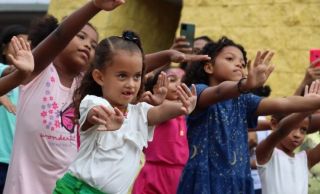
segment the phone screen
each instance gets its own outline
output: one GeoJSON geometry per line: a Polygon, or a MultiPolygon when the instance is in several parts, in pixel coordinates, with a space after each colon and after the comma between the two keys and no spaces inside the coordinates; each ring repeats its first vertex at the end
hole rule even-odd
{"type": "MultiPolygon", "coordinates": [[[[310,52],[310,63],[311,63],[316,60],[320,58],[320,49],[311,49],[310,52]]],[[[316,67],[320,67],[320,62],[319,62],[314,65],[316,67]]]]}
{"type": "Polygon", "coordinates": [[[194,38],[195,32],[195,25],[193,24],[182,23],[181,26],[180,32],[180,36],[185,36],[187,41],[190,43],[191,47],[193,47],[194,38]]]}

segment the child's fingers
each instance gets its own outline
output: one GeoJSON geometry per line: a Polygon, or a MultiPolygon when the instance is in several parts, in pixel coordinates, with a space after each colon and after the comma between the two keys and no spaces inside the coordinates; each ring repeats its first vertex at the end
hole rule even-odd
{"type": "Polygon", "coordinates": [[[274,71],[275,67],[275,65],[273,64],[269,66],[266,71],[266,75],[268,78],[273,71],[274,71]]]}
{"type": "Polygon", "coordinates": [[[253,63],[253,66],[256,67],[259,63],[261,55],[261,51],[257,51],[257,53],[253,63]]]}
{"type": "Polygon", "coordinates": [[[28,50],[27,44],[27,40],[26,42],[23,38],[20,38],[18,39],[21,46],[23,50],[28,50]]]}
{"type": "Polygon", "coordinates": [[[259,63],[260,64],[264,63],[264,61],[266,57],[270,51],[266,50],[262,52],[259,63]]]}
{"type": "Polygon", "coordinates": [[[307,84],[304,89],[304,96],[306,96],[309,92],[309,86],[307,84]]]}
{"type": "Polygon", "coordinates": [[[192,92],[191,91],[187,86],[187,85],[183,83],[180,85],[183,90],[187,95],[187,97],[191,97],[192,96],[192,92]]]}
{"type": "Polygon", "coordinates": [[[117,116],[123,116],[123,113],[116,107],[114,109],[116,117],[117,116]]]}
{"type": "Polygon", "coordinates": [[[193,96],[196,96],[197,94],[196,88],[194,84],[192,84],[191,92],[193,96]]]}
{"type": "Polygon", "coordinates": [[[19,52],[17,51],[22,50],[22,46],[18,38],[14,36],[12,40],[13,40],[12,44],[13,42],[13,47],[14,47],[16,52],[19,52]]]}
{"type": "Polygon", "coordinates": [[[316,64],[320,62],[320,58],[317,58],[317,59],[311,62],[310,67],[314,67],[316,64]]]}
{"type": "MultiPolygon", "coordinates": [[[[179,85],[177,89],[179,90],[177,90],[185,100],[188,99],[188,95],[185,90],[184,90],[182,85],[180,85],[180,87],[179,85]]],[[[190,89],[189,92],[191,93],[190,89]]]]}
{"type": "Polygon", "coordinates": [[[195,61],[207,61],[212,60],[210,59],[212,58],[207,55],[186,55],[185,60],[186,61],[192,62],[195,61]]]}
{"type": "Polygon", "coordinates": [[[309,93],[314,93],[315,89],[315,83],[317,82],[313,81],[310,86],[309,93]]]}
{"type": "Polygon", "coordinates": [[[93,115],[91,119],[91,122],[96,124],[105,125],[106,123],[106,121],[102,119],[97,117],[98,116],[93,115]]]}
{"type": "Polygon", "coordinates": [[[274,56],[274,52],[269,52],[269,53],[266,57],[264,61],[264,64],[268,65],[273,57],[274,56]]]}
{"type": "Polygon", "coordinates": [[[315,85],[315,91],[318,95],[320,91],[320,84],[319,80],[314,81],[316,82],[315,85]]]}

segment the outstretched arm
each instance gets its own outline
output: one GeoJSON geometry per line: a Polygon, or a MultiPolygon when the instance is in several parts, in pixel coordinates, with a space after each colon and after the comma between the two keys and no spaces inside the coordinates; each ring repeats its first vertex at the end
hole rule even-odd
{"type": "Polygon", "coordinates": [[[185,84],[182,84],[182,85],[178,87],[178,93],[180,101],[181,102],[170,101],[166,101],[161,104],[161,105],[150,108],[147,115],[148,119],[148,124],[149,126],[154,125],[156,125],[168,120],[176,117],[182,115],[191,113],[194,109],[196,105],[196,101],[197,99],[195,86],[193,84],[191,92],[189,89],[185,84]]]}
{"type": "Polygon", "coordinates": [[[307,151],[308,165],[309,169],[310,169],[315,165],[320,162],[320,145],[319,143],[316,147],[307,151]]]}
{"type": "Polygon", "coordinates": [[[170,49],[172,50],[166,50],[150,54],[145,55],[145,62],[147,66],[146,72],[150,72],[171,62],[181,63],[182,62],[201,61],[206,61],[210,60],[210,57],[206,55],[185,54],[176,50],[170,49]]]}
{"type": "MultiPolygon", "coordinates": [[[[266,163],[270,160],[272,153],[277,144],[284,138],[289,135],[290,132],[309,115],[312,113],[310,112],[305,112],[301,113],[294,113],[286,117],[280,121],[278,125],[276,130],[272,133],[256,147],[256,156],[258,164],[262,165],[266,163]]],[[[320,99],[320,84],[318,81],[311,83],[310,90],[308,90],[308,86],[305,87],[305,97],[303,98],[309,99],[316,98],[320,99]]]]}
{"type": "Polygon", "coordinates": [[[87,22],[101,10],[111,11],[125,2],[124,0],[94,0],[87,3],[82,7],[74,12],[61,23],[55,31],[54,31],[44,40],[36,47],[34,48],[33,53],[35,61],[36,66],[34,71],[28,80],[25,81],[26,83],[30,81],[35,77],[51,63],[54,59],[67,45],[72,39],[83,27],[87,22]]]}
{"type": "Polygon", "coordinates": [[[237,97],[242,93],[240,92],[249,91],[257,87],[261,86],[265,83],[269,76],[273,72],[274,66],[269,64],[273,56],[273,52],[266,51],[262,52],[258,51],[255,59],[252,66],[250,60],[248,63],[248,77],[237,82],[235,81],[225,81],[216,86],[209,87],[202,92],[198,100],[197,107],[201,109],[221,101],[232,98],[237,97]]]}

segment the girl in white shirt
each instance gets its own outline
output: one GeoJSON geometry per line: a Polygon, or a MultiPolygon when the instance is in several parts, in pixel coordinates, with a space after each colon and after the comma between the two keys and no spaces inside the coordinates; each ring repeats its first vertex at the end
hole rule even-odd
{"type": "MultiPolygon", "coordinates": [[[[288,116],[279,114],[273,115],[271,121],[271,126],[274,131],[263,141],[257,146],[256,151],[257,165],[262,187],[262,194],[308,194],[308,170],[320,161],[320,144],[314,148],[307,151],[303,151],[296,154],[293,151],[302,144],[310,124],[310,112],[306,112],[304,113],[295,113],[288,116]]],[[[305,91],[305,98],[320,98],[320,81],[316,81],[311,84],[309,91],[307,85],[305,91]]]]}
{"type": "MultiPolygon", "coordinates": [[[[140,157],[143,147],[147,147],[147,141],[152,140],[154,127],[153,126],[167,120],[183,114],[188,114],[194,109],[196,102],[196,92],[194,86],[191,92],[186,85],[179,86],[178,90],[180,102],[165,102],[158,106],[152,106],[146,103],[142,102],[130,104],[138,99],[143,89],[143,79],[145,69],[143,53],[139,38],[132,32],[123,32],[123,37],[112,36],[101,41],[97,47],[96,51],[95,58],[89,70],[84,77],[80,87],[75,93],[74,99],[76,110],[79,114],[80,118],[79,122],[81,127],[81,144],[79,154],[71,165],[68,171],[62,179],[58,180],[54,193],[79,193],[87,191],[94,193],[122,194],[127,192],[138,170],[140,157]]],[[[162,86],[164,87],[166,80],[164,75],[162,86]]]]}

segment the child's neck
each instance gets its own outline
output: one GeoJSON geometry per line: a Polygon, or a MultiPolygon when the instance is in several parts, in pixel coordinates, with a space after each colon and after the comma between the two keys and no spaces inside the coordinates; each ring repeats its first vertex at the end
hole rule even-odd
{"type": "Polygon", "coordinates": [[[295,152],[294,154],[293,150],[290,150],[286,148],[286,147],[279,143],[276,147],[281,150],[288,155],[288,156],[293,157],[295,156],[295,152]]]}
{"type": "Polygon", "coordinates": [[[68,88],[71,88],[74,78],[80,74],[78,74],[67,71],[67,69],[63,67],[64,66],[58,64],[54,64],[55,67],[57,71],[60,81],[62,85],[68,88]]]}
{"type": "Polygon", "coordinates": [[[209,78],[209,85],[212,86],[216,86],[220,84],[221,82],[217,80],[212,76],[209,78]]]}

